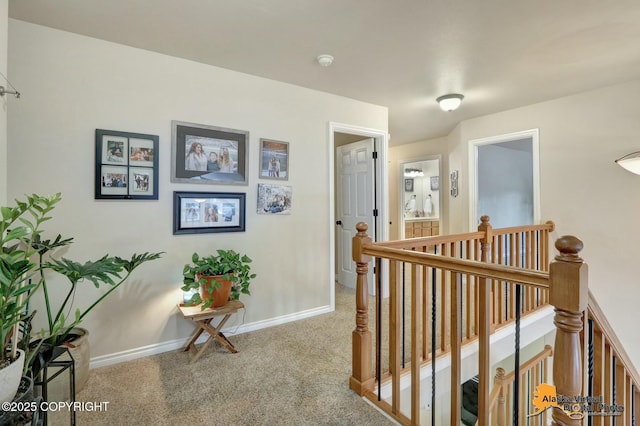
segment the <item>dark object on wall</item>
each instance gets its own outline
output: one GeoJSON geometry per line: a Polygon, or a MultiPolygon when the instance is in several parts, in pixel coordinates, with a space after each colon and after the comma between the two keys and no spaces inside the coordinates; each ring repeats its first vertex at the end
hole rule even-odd
{"type": "Polygon", "coordinates": [[[171,182],[224,185],[248,185],[247,177],[249,157],[249,132],[240,130],[176,121],[172,121],[172,147],[171,182]]]}
{"type": "Polygon", "coordinates": [[[159,136],[100,129],[96,129],[95,176],[95,199],[120,199],[158,200],[158,160],[159,136]]]}
{"type": "Polygon", "coordinates": [[[405,178],[404,181],[405,192],[413,192],[414,188],[414,179],[412,178],[405,178]]]}
{"type": "Polygon", "coordinates": [[[245,207],[246,193],[180,192],[175,191],[174,196],[174,213],[173,234],[213,233],[226,232],[245,232],[245,207]]]}

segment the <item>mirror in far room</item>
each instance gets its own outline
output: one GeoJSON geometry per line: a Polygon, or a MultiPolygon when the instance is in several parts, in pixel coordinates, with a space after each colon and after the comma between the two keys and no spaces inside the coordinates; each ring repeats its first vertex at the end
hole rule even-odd
{"type": "Polygon", "coordinates": [[[400,165],[401,201],[401,231],[404,238],[426,237],[439,234],[440,205],[440,160],[436,158],[404,163],[400,165]]]}

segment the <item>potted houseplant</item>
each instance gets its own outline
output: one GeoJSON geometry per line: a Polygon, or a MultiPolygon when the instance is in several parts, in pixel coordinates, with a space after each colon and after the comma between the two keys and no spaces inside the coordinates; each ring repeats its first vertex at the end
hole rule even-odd
{"type": "Polygon", "coordinates": [[[241,294],[250,294],[249,288],[251,281],[257,274],[252,274],[250,264],[252,260],[246,255],[242,255],[232,250],[218,249],[215,254],[200,257],[197,252],[192,255],[191,263],[185,264],[183,271],[183,283],[182,290],[186,292],[194,292],[191,298],[185,301],[189,305],[196,305],[202,303],[202,309],[224,306],[229,299],[238,300],[241,294]]]}
{"type": "MultiPolygon", "coordinates": [[[[43,239],[40,225],[50,218],[49,213],[61,199],[61,193],[48,197],[33,195],[27,198],[27,202],[17,201],[16,208],[2,207],[2,231],[3,245],[2,262],[0,266],[0,281],[2,285],[2,294],[15,294],[16,302],[10,305],[11,315],[9,319],[15,323],[25,322],[27,318],[25,299],[32,298],[36,294],[43,296],[47,321],[47,327],[41,331],[39,339],[26,345],[25,372],[29,370],[36,355],[40,354],[43,347],[50,347],[68,343],[74,332],[88,313],[117,288],[124,283],[134,270],[145,262],[159,258],[162,253],[152,253],[134,254],[128,259],[115,256],[104,255],[97,260],[80,263],[63,257],[58,259],[53,256],[55,251],[72,243],[74,238],[63,238],[60,234],[52,239],[43,239]],[[97,294],[95,301],[82,311],[78,309],[71,315],[76,288],[83,282],[91,282],[97,289],[103,284],[110,287],[106,292],[97,294]],[[48,285],[47,279],[52,272],[64,275],[69,280],[66,294],[56,282],[55,289],[48,285]],[[53,292],[66,295],[56,306],[50,296],[53,292]]],[[[74,357],[76,364],[76,392],[81,389],[88,378],[88,346],[83,351],[86,359],[79,363],[79,357],[74,357]]],[[[4,320],[2,326],[3,343],[8,337],[4,320]]],[[[67,344],[72,349],[79,345],[75,344],[67,344]]]]}
{"type": "Polygon", "coordinates": [[[32,259],[36,251],[33,247],[33,242],[40,236],[42,223],[52,218],[48,215],[61,198],[59,194],[49,197],[43,197],[36,195],[29,196],[26,201],[16,201],[16,206],[0,206],[0,238],[1,242],[0,263],[0,403],[12,400],[19,386],[26,357],[25,352],[18,348],[19,327],[32,318],[26,312],[30,297],[38,286],[38,280],[34,280],[38,266],[32,259]]]}

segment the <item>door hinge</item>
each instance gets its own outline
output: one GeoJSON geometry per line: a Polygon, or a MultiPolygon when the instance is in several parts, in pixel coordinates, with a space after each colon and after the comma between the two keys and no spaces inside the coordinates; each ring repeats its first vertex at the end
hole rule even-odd
{"type": "Polygon", "coordinates": [[[376,268],[374,265],[373,269],[373,273],[375,276],[376,272],[376,268]]]}
{"type": "Polygon", "coordinates": [[[373,217],[377,217],[378,215],[378,209],[374,209],[373,212],[373,217]]]}
{"type": "Polygon", "coordinates": [[[374,160],[378,158],[378,154],[377,151],[373,151],[372,153],[372,157],[374,160]]]}

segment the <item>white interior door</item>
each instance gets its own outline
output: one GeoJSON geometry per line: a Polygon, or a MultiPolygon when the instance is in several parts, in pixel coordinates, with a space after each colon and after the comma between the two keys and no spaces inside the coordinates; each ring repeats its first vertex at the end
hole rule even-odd
{"type": "MultiPolygon", "coordinates": [[[[352,259],[352,238],[356,232],[356,224],[361,221],[368,224],[368,234],[374,238],[374,219],[373,215],[374,203],[374,162],[373,158],[374,142],[372,138],[338,147],[336,151],[337,173],[337,195],[336,234],[338,251],[337,258],[338,282],[343,285],[355,289],[356,285],[356,275],[355,264],[352,259]]],[[[371,290],[373,264],[369,268],[369,281],[371,290]]]]}

